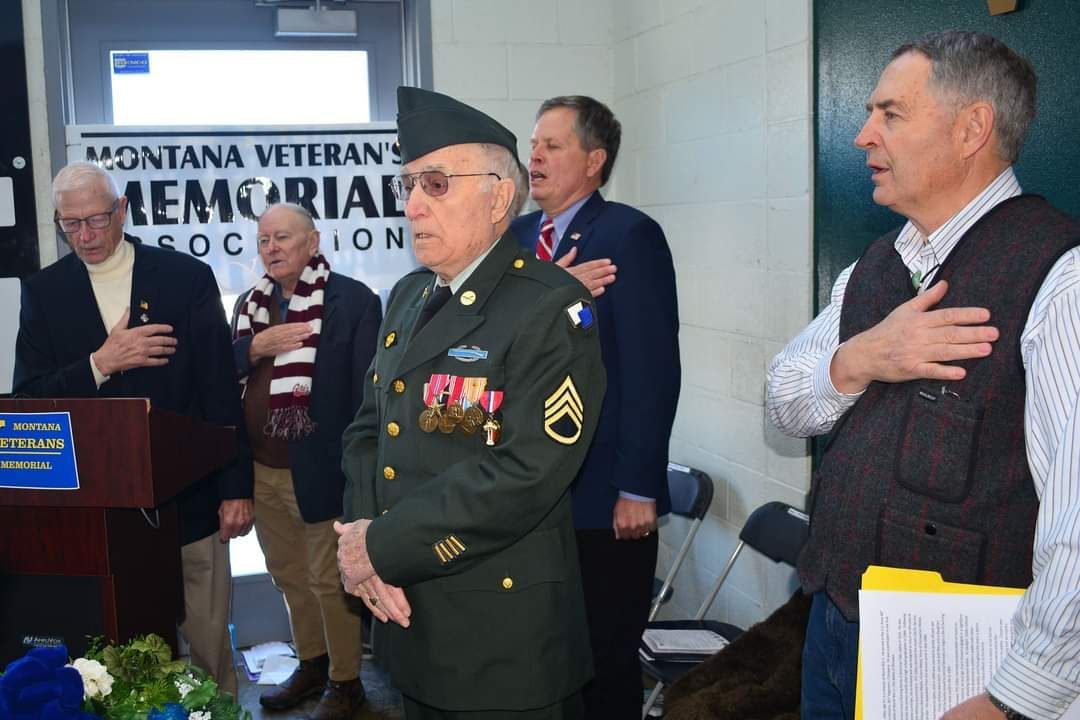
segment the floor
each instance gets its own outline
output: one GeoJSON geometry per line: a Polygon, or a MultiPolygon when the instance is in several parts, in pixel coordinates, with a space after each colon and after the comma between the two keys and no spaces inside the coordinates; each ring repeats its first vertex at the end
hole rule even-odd
{"type": "MultiPolygon", "coordinates": [[[[351,720],[367,720],[400,719],[404,717],[401,702],[400,693],[391,685],[388,673],[380,666],[378,660],[365,653],[361,669],[361,677],[367,697],[367,701],[351,720]]],[[[317,704],[318,697],[311,698],[295,708],[287,711],[266,711],[259,705],[259,696],[268,686],[259,685],[249,681],[241,670],[239,688],[240,704],[252,714],[252,720],[306,720],[317,704]]],[[[647,676],[643,676],[646,698],[655,681],[647,676]]],[[[662,713],[662,696],[660,701],[650,714],[651,717],[659,717],[662,713]]]]}
{"type": "MultiPolygon", "coordinates": [[[[361,669],[361,677],[367,696],[367,701],[358,713],[354,715],[353,720],[372,720],[390,718],[403,718],[399,693],[390,685],[389,676],[376,660],[365,657],[361,669]]],[[[307,718],[314,709],[318,699],[314,697],[288,711],[266,711],[259,705],[259,696],[269,686],[257,685],[241,676],[239,691],[241,705],[252,713],[253,720],[298,720],[307,718]]]]}

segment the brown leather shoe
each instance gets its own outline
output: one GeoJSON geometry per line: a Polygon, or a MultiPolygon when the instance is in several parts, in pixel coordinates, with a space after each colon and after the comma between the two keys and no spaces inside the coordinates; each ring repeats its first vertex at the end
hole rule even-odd
{"type": "Polygon", "coordinates": [[[328,680],[324,692],[311,716],[311,720],[349,720],[365,701],[366,697],[360,678],[351,681],[343,682],[328,680]]]}
{"type": "Polygon", "coordinates": [[[300,661],[299,665],[285,681],[262,693],[259,699],[261,706],[271,710],[284,710],[296,706],[306,698],[316,695],[322,690],[328,680],[329,659],[326,654],[318,657],[300,661]]]}

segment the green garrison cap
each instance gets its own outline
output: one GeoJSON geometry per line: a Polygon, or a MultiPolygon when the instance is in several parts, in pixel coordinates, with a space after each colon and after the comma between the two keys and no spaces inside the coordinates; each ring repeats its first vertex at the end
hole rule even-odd
{"type": "Polygon", "coordinates": [[[507,148],[517,160],[516,138],[509,130],[487,115],[446,95],[418,88],[402,86],[397,89],[398,113],[398,140],[400,147],[402,163],[408,163],[433,151],[451,145],[474,143],[494,144],[507,148]]]}

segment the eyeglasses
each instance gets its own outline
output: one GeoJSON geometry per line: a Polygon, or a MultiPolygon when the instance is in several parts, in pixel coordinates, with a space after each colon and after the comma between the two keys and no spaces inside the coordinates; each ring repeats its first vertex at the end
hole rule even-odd
{"type": "Polygon", "coordinates": [[[438,197],[446,194],[449,186],[449,179],[453,177],[493,176],[499,179],[503,178],[494,172],[478,173],[449,174],[436,170],[430,170],[423,172],[396,176],[390,179],[389,184],[396,198],[402,202],[407,202],[415,186],[418,182],[426,195],[430,197],[438,197]]]}
{"type": "Polygon", "coordinates": [[[116,212],[119,206],[119,197],[113,204],[109,211],[102,213],[95,214],[85,218],[64,218],[54,215],[54,220],[64,233],[73,234],[78,233],[83,222],[91,229],[99,230],[109,227],[112,221],[113,214],[116,212]]]}

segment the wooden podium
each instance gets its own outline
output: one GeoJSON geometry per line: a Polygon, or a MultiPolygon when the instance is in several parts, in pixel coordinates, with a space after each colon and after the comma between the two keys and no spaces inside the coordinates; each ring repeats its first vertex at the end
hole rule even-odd
{"type": "Polygon", "coordinates": [[[39,490],[0,488],[0,668],[26,651],[28,644],[63,641],[76,658],[86,648],[86,636],[101,635],[122,642],[137,634],[155,632],[167,640],[176,652],[176,623],[184,610],[176,506],[168,500],[230,460],[236,452],[235,429],[213,426],[187,416],[152,408],[146,399],[47,399],[43,400],[0,400],[0,413],[69,412],[79,479],[78,490],[39,490]]]}

